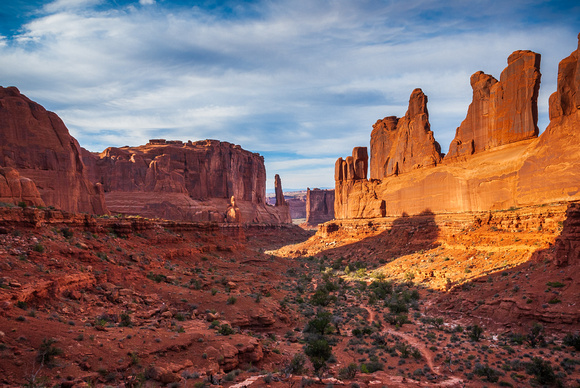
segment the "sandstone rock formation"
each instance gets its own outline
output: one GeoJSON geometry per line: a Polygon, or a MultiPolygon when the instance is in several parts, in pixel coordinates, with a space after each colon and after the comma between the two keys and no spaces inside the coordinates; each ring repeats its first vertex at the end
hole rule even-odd
{"type": "Polygon", "coordinates": [[[20,204],[22,202],[27,205],[36,206],[45,206],[45,205],[36,186],[32,180],[21,176],[16,169],[8,167],[4,168],[0,167],[0,203],[20,204]]]}
{"type": "Polygon", "coordinates": [[[540,84],[540,54],[529,51],[515,51],[508,58],[508,65],[501,74],[499,82],[493,77],[480,71],[473,74],[470,79],[473,92],[473,100],[469,107],[466,118],[458,129],[445,158],[449,160],[460,157],[468,156],[474,153],[502,145],[537,137],[539,130],[537,126],[538,113],[537,108],[537,101],[540,84]]]}
{"type": "MultiPolygon", "coordinates": [[[[559,64],[558,89],[550,98],[550,125],[538,138],[536,123],[536,100],[539,77],[539,55],[526,51],[517,51],[510,56],[508,68],[503,72],[500,81],[496,83],[489,77],[477,72],[472,78],[474,85],[474,101],[457,137],[463,145],[473,140],[475,154],[467,158],[457,146],[442,163],[432,168],[419,168],[400,175],[376,179],[346,179],[355,175],[350,171],[353,161],[337,160],[335,171],[335,219],[366,218],[419,214],[427,209],[435,213],[475,211],[484,211],[555,202],[580,200],[580,102],[579,49],[559,64]],[[490,103],[479,97],[490,87],[489,101],[496,101],[490,116],[490,103]]],[[[377,166],[374,160],[378,152],[380,160],[385,160],[379,151],[371,151],[371,166],[377,166]]],[[[394,119],[384,119],[384,129],[394,128],[394,119]]]]}
{"type": "Polygon", "coordinates": [[[284,197],[280,176],[277,173],[275,176],[275,185],[274,183],[275,191],[275,200],[276,198],[275,206],[285,206],[286,204],[284,197]]]}
{"type": "Polygon", "coordinates": [[[427,107],[427,96],[419,89],[415,89],[410,97],[408,110],[403,118],[399,119],[393,116],[387,117],[382,120],[378,120],[373,126],[370,144],[371,161],[370,166],[370,179],[378,179],[407,172],[417,168],[435,166],[441,162],[441,146],[436,142],[430,129],[429,118],[427,107]]]}
{"type": "Polygon", "coordinates": [[[226,211],[226,215],[225,219],[227,223],[236,223],[238,224],[242,222],[241,213],[239,208],[236,204],[236,201],[234,196],[232,196],[230,200],[230,205],[226,211]]]}
{"type": "Polygon", "coordinates": [[[88,169],[91,180],[98,182],[103,186],[107,203],[111,211],[148,217],[156,217],[184,221],[208,221],[223,222],[231,197],[235,197],[241,220],[246,223],[250,222],[284,223],[291,222],[287,207],[268,207],[265,202],[265,186],[266,174],[263,157],[258,154],[243,150],[240,146],[214,140],[207,140],[195,142],[168,141],[163,139],[153,139],[147,145],[135,147],[109,148],[99,154],[83,151],[83,158],[88,169]]]}
{"type": "MultiPolygon", "coordinates": [[[[61,119],[54,113],[46,111],[43,107],[24,96],[14,87],[0,88],[0,167],[8,167],[16,169],[20,175],[33,181],[45,205],[52,206],[69,211],[103,214],[108,213],[101,188],[90,183],[81,156],[81,150],[77,141],[70,134],[61,119]]],[[[32,184],[24,182],[25,190],[31,190],[27,195],[36,196],[32,184]]]]}
{"type": "Polygon", "coordinates": [[[309,225],[317,225],[334,219],[334,190],[323,190],[316,188],[313,189],[307,188],[306,209],[306,223],[309,225]]]}

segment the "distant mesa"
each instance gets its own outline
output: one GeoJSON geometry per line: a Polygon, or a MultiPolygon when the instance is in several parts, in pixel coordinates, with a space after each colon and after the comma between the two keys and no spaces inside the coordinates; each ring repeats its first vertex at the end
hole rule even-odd
{"type": "Polygon", "coordinates": [[[371,133],[370,148],[370,181],[366,176],[366,147],[355,147],[352,156],[338,159],[335,165],[335,219],[382,217],[419,214],[427,208],[435,213],[481,211],[555,202],[580,200],[580,42],[579,48],[559,63],[557,91],[550,97],[550,125],[539,138],[537,101],[540,83],[540,55],[530,51],[516,51],[508,57],[508,65],[501,74],[499,82],[493,77],[480,71],[471,76],[473,98],[464,121],[460,125],[446,155],[442,154],[430,128],[426,97],[419,88],[412,92],[406,114],[401,118],[390,116],[376,122],[371,133]]]}
{"type": "Polygon", "coordinates": [[[310,226],[314,226],[334,219],[334,190],[326,190],[315,188],[313,189],[307,188],[306,207],[306,224],[310,226]]]}
{"type": "Polygon", "coordinates": [[[160,139],[151,139],[146,145],[134,147],[110,147],[98,154],[83,150],[83,159],[92,181],[100,183],[104,187],[106,201],[112,212],[185,221],[199,221],[257,223],[291,223],[288,207],[270,207],[265,204],[266,173],[263,156],[242,149],[240,146],[216,140],[190,141],[185,142],[160,139]],[[230,201],[235,197],[235,207],[230,201]]]}

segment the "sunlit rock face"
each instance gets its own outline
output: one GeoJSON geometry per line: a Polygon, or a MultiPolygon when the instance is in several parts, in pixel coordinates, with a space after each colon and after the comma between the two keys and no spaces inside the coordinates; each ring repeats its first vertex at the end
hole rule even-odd
{"type": "Polygon", "coordinates": [[[240,211],[240,219],[244,222],[291,223],[287,206],[272,207],[265,204],[266,173],[263,156],[244,150],[240,146],[215,140],[207,140],[194,142],[168,141],[161,139],[153,139],[148,144],[136,147],[108,148],[100,154],[84,151],[83,155],[93,181],[103,185],[108,206],[112,211],[149,217],[160,217],[169,219],[189,221],[207,221],[224,222],[231,197],[235,197],[236,204],[240,211]]]}
{"type": "Polygon", "coordinates": [[[373,130],[371,134],[370,149],[371,158],[370,165],[370,179],[379,179],[408,172],[417,168],[435,166],[441,162],[441,148],[434,138],[433,133],[430,129],[429,118],[427,107],[427,96],[419,89],[415,89],[410,96],[408,110],[402,118],[391,116],[377,121],[373,126],[373,130]]]}
{"type": "MultiPolygon", "coordinates": [[[[76,139],[72,137],[61,119],[54,113],[48,111],[22,94],[14,87],[4,88],[0,87],[0,167],[8,167],[16,169],[20,176],[30,179],[40,194],[41,200],[47,206],[53,206],[67,211],[103,214],[108,213],[101,188],[92,184],[89,180],[81,156],[81,149],[76,139]]],[[[24,190],[27,197],[36,197],[32,184],[24,182],[24,190]]],[[[41,204],[38,200],[26,198],[31,204],[41,204]]]]}
{"type": "Polygon", "coordinates": [[[499,82],[492,76],[479,71],[473,74],[470,79],[473,92],[473,98],[468,110],[467,117],[457,129],[455,137],[451,143],[445,159],[452,159],[466,156],[495,147],[537,137],[539,132],[537,124],[538,115],[537,102],[540,84],[540,54],[529,51],[515,51],[508,58],[508,65],[501,74],[499,82]]]}
{"type": "Polygon", "coordinates": [[[529,51],[515,51],[508,59],[508,66],[502,73],[499,81],[481,72],[475,73],[471,78],[474,96],[466,118],[458,129],[449,151],[443,160],[437,158],[437,147],[428,128],[428,118],[421,94],[414,90],[405,118],[388,117],[375,123],[371,136],[370,181],[361,173],[355,174],[356,155],[338,159],[335,166],[335,219],[362,218],[421,214],[427,210],[436,213],[491,210],[580,199],[580,76],[579,53],[578,49],[559,64],[557,91],[550,97],[550,124],[538,138],[537,117],[537,99],[540,77],[539,67],[540,55],[529,51]],[[402,119],[412,123],[415,116],[414,130],[400,132],[402,119]],[[413,133],[422,135],[413,137],[413,133]]]}

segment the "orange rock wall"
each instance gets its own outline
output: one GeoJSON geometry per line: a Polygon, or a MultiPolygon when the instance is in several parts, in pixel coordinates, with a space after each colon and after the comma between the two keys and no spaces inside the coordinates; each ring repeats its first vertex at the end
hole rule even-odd
{"type": "MultiPolygon", "coordinates": [[[[530,109],[520,111],[510,104],[501,110],[509,134],[511,130],[514,136],[498,136],[496,140],[488,141],[486,147],[493,143],[491,148],[458,158],[445,158],[442,164],[429,168],[421,168],[383,179],[345,179],[346,175],[339,167],[346,164],[339,158],[335,172],[335,219],[364,218],[420,214],[425,211],[437,213],[475,211],[481,211],[580,199],[580,81],[579,49],[559,64],[558,89],[550,98],[550,124],[540,137],[534,139],[535,111],[536,79],[528,74],[536,74],[535,65],[540,58],[528,52],[517,52],[510,56],[508,68],[526,57],[529,65],[513,67],[520,68],[524,75],[519,76],[511,70],[502,72],[503,93],[512,90],[515,94],[511,97],[504,95],[504,101],[520,101],[520,90],[522,99],[530,109]],[[509,79],[526,79],[532,83],[523,89],[506,87],[509,79]]],[[[492,88],[498,83],[489,82],[489,78],[476,73],[477,82],[487,82],[492,88]]],[[[376,155],[371,151],[371,166],[376,155]]],[[[473,103],[468,116],[474,112],[473,103]]]]}
{"type": "Polygon", "coordinates": [[[241,211],[244,222],[291,223],[288,206],[271,207],[265,204],[265,189],[266,173],[263,157],[258,154],[244,150],[239,146],[215,140],[207,140],[195,142],[175,142],[158,139],[143,146],[115,148],[111,147],[99,154],[83,151],[83,158],[89,170],[89,175],[94,182],[99,182],[103,186],[107,203],[111,211],[148,217],[156,217],[184,221],[208,221],[223,222],[230,198],[234,196],[241,211]]]}
{"type": "Polygon", "coordinates": [[[306,201],[306,223],[310,225],[317,225],[334,219],[334,190],[323,190],[315,188],[311,190],[308,187],[306,201]]]}
{"type": "Polygon", "coordinates": [[[537,125],[538,114],[537,109],[537,101],[540,84],[540,55],[530,51],[516,51],[509,56],[508,65],[501,74],[499,83],[495,78],[480,71],[471,76],[471,85],[473,89],[473,100],[468,109],[467,117],[457,129],[455,137],[451,143],[446,159],[452,159],[469,155],[502,145],[537,137],[539,131],[537,125]]]}
{"type": "MultiPolygon", "coordinates": [[[[63,122],[56,114],[46,111],[43,107],[24,96],[14,87],[4,88],[0,87],[0,167],[8,167],[16,169],[21,177],[25,177],[31,180],[38,191],[44,204],[68,211],[103,214],[108,213],[101,188],[90,183],[81,156],[81,150],[77,141],[69,133],[63,122]]],[[[31,198],[36,196],[35,190],[30,183],[24,181],[25,202],[30,201],[32,205],[41,203],[31,198]]]]}

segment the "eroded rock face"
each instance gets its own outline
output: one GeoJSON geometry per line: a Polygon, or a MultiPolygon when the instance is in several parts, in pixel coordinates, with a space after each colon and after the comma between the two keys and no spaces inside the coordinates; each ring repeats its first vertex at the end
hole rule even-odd
{"type": "MultiPolygon", "coordinates": [[[[101,190],[89,182],[81,156],[81,150],[77,141],[70,134],[61,119],[54,113],[46,111],[43,107],[24,96],[14,87],[0,88],[0,166],[14,168],[23,176],[33,181],[45,205],[52,206],[68,211],[102,214],[108,213],[101,190]]],[[[35,196],[33,187],[25,182],[25,190],[32,190],[31,195],[35,196]]]]}
{"type": "Polygon", "coordinates": [[[334,190],[322,190],[317,188],[313,189],[307,188],[306,211],[306,223],[310,225],[317,225],[334,219],[334,202],[335,198],[334,194],[334,190]]]}
{"type": "Polygon", "coordinates": [[[36,206],[45,206],[45,204],[40,195],[40,194],[33,181],[20,175],[17,169],[8,167],[4,168],[0,167],[0,202],[6,203],[17,204],[23,202],[27,205],[36,206]]]}
{"type": "Polygon", "coordinates": [[[387,117],[374,123],[371,135],[370,148],[371,157],[370,166],[370,179],[379,179],[407,172],[417,168],[435,166],[441,162],[441,148],[434,138],[433,133],[430,129],[429,118],[427,107],[427,96],[419,89],[415,89],[410,97],[408,110],[403,118],[399,119],[393,116],[387,117]]]}
{"type": "Polygon", "coordinates": [[[540,84],[540,54],[526,50],[513,52],[508,58],[508,65],[501,74],[499,82],[492,76],[479,71],[473,74],[470,79],[473,92],[473,98],[468,110],[466,118],[457,129],[455,137],[449,146],[449,151],[445,158],[449,160],[467,156],[471,154],[495,147],[537,137],[539,132],[537,125],[538,114],[537,109],[537,101],[540,84]]]}
{"type": "MultiPolygon", "coordinates": [[[[535,101],[539,84],[539,55],[528,51],[517,51],[509,57],[507,68],[498,82],[491,77],[479,72],[473,75],[474,101],[456,139],[462,140],[442,163],[430,168],[415,169],[396,176],[367,180],[346,180],[349,176],[348,160],[339,159],[335,166],[335,219],[383,217],[420,214],[425,211],[436,213],[498,210],[514,207],[580,200],[580,103],[578,99],[580,87],[579,49],[560,63],[557,92],[550,97],[550,124],[541,136],[537,137],[535,101]],[[466,148],[458,147],[467,144],[466,148]]],[[[399,127],[401,119],[388,118],[379,124],[385,133],[399,127]]],[[[375,152],[371,151],[371,179],[380,166],[374,165],[375,152]]]]}
{"type": "Polygon", "coordinates": [[[258,154],[243,150],[240,146],[214,140],[207,140],[195,142],[167,141],[163,139],[153,139],[145,146],[116,148],[111,147],[99,154],[83,151],[83,156],[91,178],[95,182],[102,184],[109,209],[115,212],[185,221],[208,221],[223,222],[231,197],[235,197],[239,218],[243,222],[255,222],[282,223],[291,222],[287,207],[277,207],[265,206],[265,186],[266,174],[263,157],[258,154]]]}
{"type": "Polygon", "coordinates": [[[274,183],[275,189],[275,197],[276,199],[275,206],[285,206],[286,204],[284,197],[281,181],[280,177],[277,173],[275,176],[275,185],[274,183]]]}

